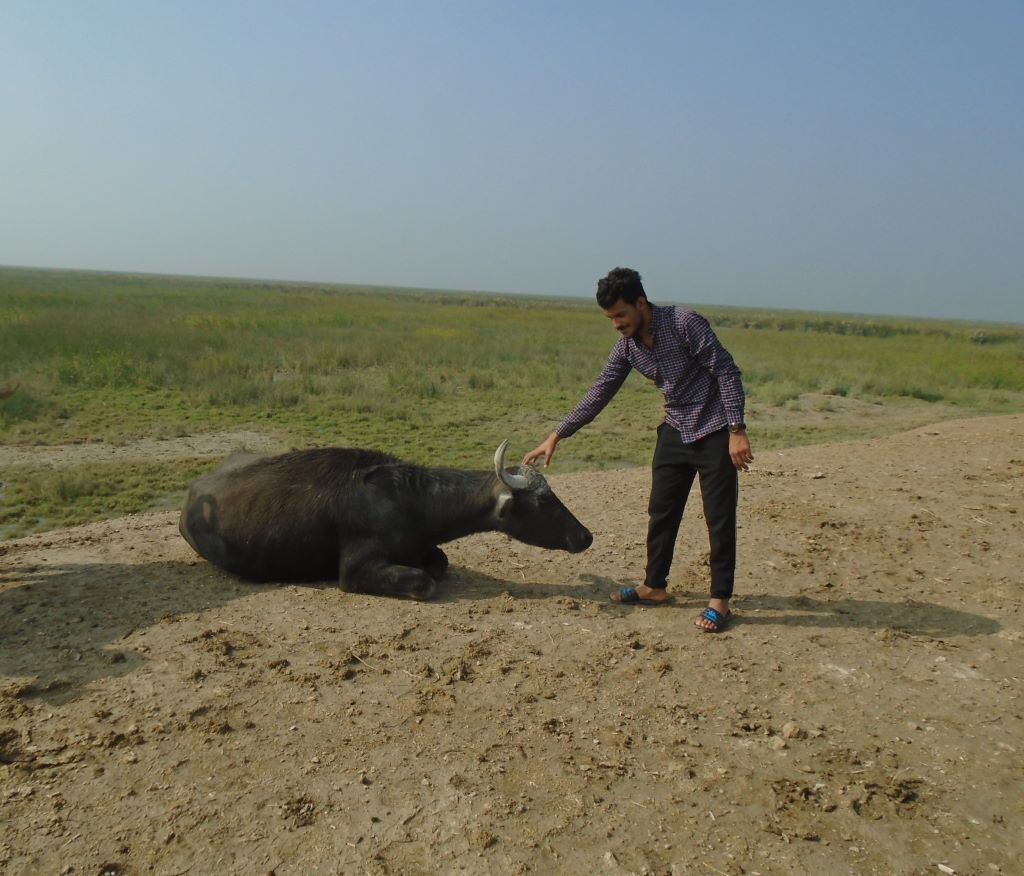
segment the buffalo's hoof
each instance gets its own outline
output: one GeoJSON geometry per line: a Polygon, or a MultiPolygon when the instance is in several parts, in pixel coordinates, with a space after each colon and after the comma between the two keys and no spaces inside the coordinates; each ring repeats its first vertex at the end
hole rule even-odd
{"type": "Polygon", "coordinates": [[[432,580],[422,585],[412,588],[408,592],[408,598],[420,601],[430,600],[436,592],[436,583],[432,580]]]}

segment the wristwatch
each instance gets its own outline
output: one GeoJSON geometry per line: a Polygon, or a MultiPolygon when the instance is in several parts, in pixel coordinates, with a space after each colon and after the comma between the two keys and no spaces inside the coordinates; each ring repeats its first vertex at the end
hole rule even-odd
{"type": "Polygon", "coordinates": [[[730,433],[738,433],[746,430],[745,423],[741,422],[736,423],[728,423],[728,429],[730,433]]]}

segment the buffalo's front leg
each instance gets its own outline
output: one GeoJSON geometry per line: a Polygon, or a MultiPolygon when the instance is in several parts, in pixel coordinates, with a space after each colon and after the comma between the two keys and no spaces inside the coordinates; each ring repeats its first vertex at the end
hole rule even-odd
{"type": "Polygon", "coordinates": [[[434,580],[428,572],[420,568],[390,563],[379,554],[365,548],[361,550],[348,551],[341,556],[339,566],[339,585],[345,591],[423,599],[427,599],[433,594],[434,580]]]}

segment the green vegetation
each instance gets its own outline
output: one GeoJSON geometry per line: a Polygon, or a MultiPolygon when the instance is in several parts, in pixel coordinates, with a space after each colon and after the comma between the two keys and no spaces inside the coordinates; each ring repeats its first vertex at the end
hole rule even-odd
{"type": "Polygon", "coordinates": [[[22,467],[6,485],[0,512],[0,530],[7,529],[11,534],[50,529],[56,526],[70,526],[147,510],[165,509],[180,506],[182,494],[181,486],[196,478],[207,466],[195,460],[152,463],[144,462],[94,463],[62,468],[22,467]]]}
{"type": "MultiPolygon", "coordinates": [[[[345,444],[375,446],[416,462],[484,468],[500,440],[510,438],[513,457],[533,447],[579,399],[603,363],[615,336],[592,301],[360,287],[0,268],[0,385],[19,380],[18,393],[0,403],[0,445],[130,441],[247,428],[275,436],[283,446],[345,444]]],[[[694,305],[709,318],[743,369],[755,449],[866,435],[955,416],[1024,410],[1024,326],[756,311],[694,305]],[[905,412],[897,422],[871,415],[880,406],[905,412]]],[[[177,495],[205,462],[154,462],[144,465],[99,464],[57,471],[24,465],[5,467],[0,495],[0,536],[151,508],[177,495]]],[[[558,472],[646,463],[662,402],[655,388],[635,375],[597,421],[560,449],[558,472]]]]}

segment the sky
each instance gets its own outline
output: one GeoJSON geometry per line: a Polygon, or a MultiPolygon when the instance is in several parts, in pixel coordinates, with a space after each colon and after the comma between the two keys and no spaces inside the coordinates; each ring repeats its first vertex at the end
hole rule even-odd
{"type": "Polygon", "coordinates": [[[617,265],[639,269],[651,301],[1024,322],[1024,4],[1023,0],[674,1],[401,0],[262,2],[0,0],[0,264],[591,297],[597,280],[617,265]]]}

